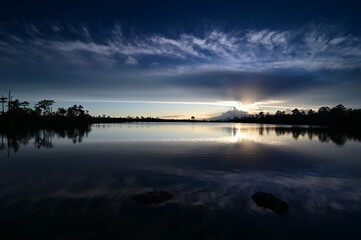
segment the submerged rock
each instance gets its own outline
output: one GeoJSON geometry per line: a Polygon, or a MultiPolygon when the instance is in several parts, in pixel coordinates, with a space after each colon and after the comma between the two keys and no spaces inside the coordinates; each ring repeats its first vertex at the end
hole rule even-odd
{"type": "Polygon", "coordinates": [[[135,195],[131,198],[135,201],[142,204],[150,204],[161,203],[165,201],[169,200],[174,196],[170,193],[165,191],[151,191],[153,192],[148,192],[141,194],[139,194],[135,195]]]}
{"type": "Polygon", "coordinates": [[[271,210],[280,215],[285,215],[288,213],[289,207],[287,203],[286,202],[279,199],[272,195],[273,194],[262,192],[257,192],[252,195],[252,197],[253,201],[259,206],[270,209],[271,210]]]}

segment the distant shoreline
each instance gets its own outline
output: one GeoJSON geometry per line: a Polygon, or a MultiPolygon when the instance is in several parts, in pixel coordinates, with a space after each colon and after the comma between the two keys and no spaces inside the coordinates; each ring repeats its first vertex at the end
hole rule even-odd
{"type": "Polygon", "coordinates": [[[94,124],[137,123],[207,123],[238,123],[261,124],[269,124],[282,126],[283,125],[292,125],[293,128],[297,126],[301,127],[330,127],[335,128],[360,129],[361,125],[323,124],[307,122],[293,121],[288,122],[282,121],[276,122],[278,121],[244,120],[241,119],[237,120],[198,120],[176,119],[167,119],[153,118],[149,119],[121,118],[114,118],[110,117],[100,118],[95,117],[79,118],[55,117],[49,116],[30,118],[5,118],[0,115],[0,129],[13,128],[36,128],[69,127],[77,127],[81,126],[94,124]]]}

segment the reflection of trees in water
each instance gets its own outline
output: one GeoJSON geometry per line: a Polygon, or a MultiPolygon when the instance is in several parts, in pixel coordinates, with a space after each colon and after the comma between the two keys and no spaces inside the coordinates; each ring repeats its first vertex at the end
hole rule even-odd
{"type": "Polygon", "coordinates": [[[72,128],[60,129],[56,132],[57,136],[61,137],[62,138],[67,138],[71,140],[74,144],[77,143],[81,143],[85,135],[86,138],[91,130],[91,127],[89,126],[86,127],[82,128],[72,128]]]}
{"type": "Polygon", "coordinates": [[[277,127],[269,126],[265,127],[261,126],[249,132],[250,129],[240,129],[236,127],[228,128],[221,128],[225,131],[230,132],[231,136],[236,136],[239,131],[243,131],[262,136],[263,135],[275,134],[277,136],[290,135],[296,140],[300,138],[307,138],[311,140],[317,139],[321,142],[331,142],[342,147],[346,142],[351,140],[356,141],[361,141],[361,131],[357,129],[328,128],[306,127],[277,127]]]}
{"type": "Polygon", "coordinates": [[[275,127],[274,130],[277,136],[291,134],[293,138],[297,140],[300,136],[305,137],[307,136],[310,140],[317,139],[322,142],[332,142],[338,145],[342,146],[348,141],[352,140],[357,141],[361,141],[361,132],[355,129],[352,130],[348,129],[326,128],[305,128],[293,127],[289,128],[279,127],[275,127]]]}
{"type": "Polygon", "coordinates": [[[65,138],[70,139],[74,144],[82,142],[83,138],[88,136],[88,134],[91,130],[90,124],[86,126],[78,127],[63,127],[47,129],[16,129],[6,130],[0,129],[0,136],[1,140],[0,145],[0,153],[7,152],[8,157],[10,156],[10,152],[18,152],[21,146],[26,146],[29,142],[33,141],[34,146],[39,149],[42,148],[50,148],[54,147],[53,141],[54,137],[65,138]]]}
{"type": "Polygon", "coordinates": [[[32,134],[28,132],[24,132],[24,133],[9,131],[11,132],[0,132],[1,138],[0,151],[1,153],[5,151],[6,151],[9,158],[10,152],[18,152],[18,149],[19,151],[21,145],[27,145],[32,138],[32,134]]]}
{"type": "Polygon", "coordinates": [[[45,148],[52,148],[53,146],[52,140],[54,136],[54,132],[42,129],[36,132],[34,138],[34,146],[39,149],[44,147],[45,148]]]}

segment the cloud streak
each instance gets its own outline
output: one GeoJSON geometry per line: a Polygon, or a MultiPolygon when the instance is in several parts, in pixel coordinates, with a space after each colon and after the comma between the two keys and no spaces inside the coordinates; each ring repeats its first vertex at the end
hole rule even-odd
{"type": "Polygon", "coordinates": [[[93,33],[85,26],[76,27],[72,26],[62,26],[58,24],[51,26],[52,33],[45,34],[40,27],[31,24],[26,27],[26,35],[4,32],[1,35],[0,48],[3,58],[15,60],[30,58],[35,52],[38,56],[40,61],[47,61],[61,57],[72,64],[85,61],[91,65],[96,60],[100,67],[111,63],[113,67],[117,67],[116,63],[119,58],[123,59],[149,57],[179,61],[169,65],[182,66],[204,66],[213,67],[251,70],[288,69],[295,68],[308,70],[323,69],[349,69],[360,68],[361,54],[361,38],[339,31],[335,33],[334,29],[321,25],[309,25],[300,29],[286,30],[263,29],[259,30],[250,29],[228,32],[217,29],[212,29],[199,34],[182,33],[172,38],[165,35],[156,34],[150,35],[127,37],[123,34],[120,27],[116,26],[107,34],[97,41],[93,40],[93,33]],[[64,33],[70,33],[75,36],[66,38],[64,33]],[[79,61],[72,61],[76,57],[79,61]]]}

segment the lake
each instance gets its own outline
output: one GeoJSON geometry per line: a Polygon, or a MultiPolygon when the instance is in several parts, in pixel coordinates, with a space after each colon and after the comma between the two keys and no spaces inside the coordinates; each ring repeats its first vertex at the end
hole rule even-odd
{"type": "Polygon", "coordinates": [[[338,129],[298,126],[226,123],[171,123],[96,124],[79,128],[0,131],[0,239],[242,239],[359,239],[361,216],[361,135],[354,131],[346,132],[338,129]],[[256,192],[270,193],[289,205],[288,214],[282,215],[256,204],[251,196],[256,192]],[[172,194],[172,199],[158,204],[142,204],[133,200],[133,196],[151,191],[166,191],[172,194]]]}

